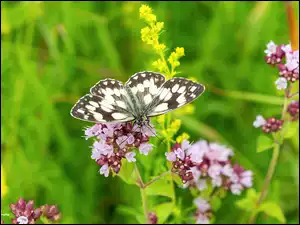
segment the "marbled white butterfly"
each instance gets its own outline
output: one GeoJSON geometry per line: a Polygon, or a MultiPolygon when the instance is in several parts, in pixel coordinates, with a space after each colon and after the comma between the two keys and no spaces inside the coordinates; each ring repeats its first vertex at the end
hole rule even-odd
{"type": "Polygon", "coordinates": [[[133,121],[139,125],[143,125],[147,121],[149,121],[149,117],[157,116],[171,111],[187,104],[194,100],[204,92],[205,88],[203,85],[196,83],[185,78],[175,78],[165,81],[165,78],[162,74],[154,72],[139,72],[130,77],[124,86],[120,81],[112,79],[105,79],[100,81],[90,89],[90,94],[83,95],[73,107],[71,111],[71,115],[78,119],[91,122],[108,123],[133,121]]]}

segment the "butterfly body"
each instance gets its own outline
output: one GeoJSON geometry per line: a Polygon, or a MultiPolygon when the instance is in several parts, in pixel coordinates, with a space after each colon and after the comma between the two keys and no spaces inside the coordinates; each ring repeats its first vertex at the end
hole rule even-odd
{"type": "Polygon", "coordinates": [[[71,111],[71,115],[76,118],[82,120],[99,123],[109,123],[133,121],[138,124],[143,124],[149,121],[150,117],[161,115],[180,107],[194,100],[202,94],[205,89],[203,85],[196,83],[185,78],[173,78],[166,81],[164,76],[160,73],[144,71],[134,74],[124,85],[119,81],[110,78],[100,81],[90,89],[90,93],[82,97],[78,101],[73,107],[71,111]]]}

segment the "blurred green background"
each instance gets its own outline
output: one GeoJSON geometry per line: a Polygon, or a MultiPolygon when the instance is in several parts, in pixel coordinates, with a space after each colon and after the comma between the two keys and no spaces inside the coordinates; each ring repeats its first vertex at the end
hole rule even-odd
{"type": "MultiPolygon", "coordinates": [[[[89,88],[101,79],[108,77],[125,81],[135,72],[153,69],[151,64],[155,58],[153,51],[140,40],[140,31],[145,25],[139,18],[139,8],[143,2],[1,2],[1,163],[4,169],[7,192],[1,199],[1,208],[3,213],[9,213],[9,204],[21,197],[35,200],[36,207],[43,204],[58,204],[63,216],[62,223],[136,223],[135,218],[119,209],[120,204],[140,208],[141,202],[138,187],[127,184],[117,177],[104,178],[97,172],[99,168],[90,157],[90,142],[83,138],[83,128],[89,124],[70,117],[70,109],[79,97],[89,92],[89,88]]],[[[271,156],[271,150],[256,154],[256,139],[261,132],[252,125],[257,113],[267,117],[280,115],[281,107],[277,100],[269,97],[278,95],[274,83],[278,75],[277,71],[264,63],[264,46],[271,40],[278,44],[288,44],[289,40],[286,11],[282,2],[204,2],[149,2],[159,21],[165,22],[165,32],[160,36],[171,51],[176,47],[184,47],[186,56],[181,59],[180,76],[193,77],[207,86],[206,92],[194,103],[195,111],[192,115],[178,114],[183,124],[181,130],[190,134],[192,140],[203,138],[228,144],[234,148],[236,161],[254,172],[254,186],[257,191],[261,189],[271,156]],[[260,102],[242,92],[262,94],[264,99],[260,102]]],[[[299,147],[298,135],[294,135],[284,143],[275,175],[267,198],[277,202],[283,210],[288,223],[298,223],[299,209],[298,193],[299,183],[298,161],[299,147]]],[[[235,201],[243,197],[245,193],[241,196],[229,195],[223,202],[222,206],[216,214],[216,223],[239,223],[247,221],[249,215],[235,205],[235,201]]],[[[178,196],[184,196],[184,207],[189,208],[192,204],[192,198],[188,191],[178,190],[178,196]]],[[[271,218],[261,215],[256,222],[261,223],[279,222],[271,218]]],[[[162,153],[159,159],[149,156],[151,165],[155,166],[154,161],[165,162],[162,153]]],[[[299,11],[299,4],[294,2],[295,13],[299,11]]]]}

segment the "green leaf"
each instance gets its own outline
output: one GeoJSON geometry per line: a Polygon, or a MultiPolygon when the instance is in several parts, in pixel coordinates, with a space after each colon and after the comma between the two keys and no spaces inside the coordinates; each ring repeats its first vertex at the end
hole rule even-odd
{"type": "Polygon", "coordinates": [[[140,219],[138,218],[141,218],[143,224],[144,220],[143,222],[144,218],[144,215],[143,215],[135,209],[131,207],[124,205],[121,205],[117,206],[116,210],[120,213],[124,215],[130,215],[136,218],[138,222],[140,219]]]}
{"type": "Polygon", "coordinates": [[[156,206],[155,205],[154,210],[156,213],[158,218],[158,222],[159,224],[163,224],[167,219],[173,210],[174,206],[174,203],[172,202],[167,202],[169,203],[164,203],[156,206]]]}
{"type": "Polygon", "coordinates": [[[262,134],[263,135],[260,135],[257,139],[257,152],[262,152],[266,150],[271,149],[274,145],[274,143],[272,139],[267,136],[262,134]]]}
{"type": "Polygon", "coordinates": [[[217,211],[221,206],[221,200],[218,196],[214,196],[211,200],[211,202],[210,200],[211,206],[213,211],[217,211]]]}
{"type": "Polygon", "coordinates": [[[247,193],[246,197],[237,201],[236,204],[238,207],[246,211],[250,212],[255,210],[256,202],[258,198],[258,196],[255,190],[253,189],[249,189],[247,192],[247,193]]]}
{"type": "Polygon", "coordinates": [[[135,163],[129,162],[126,160],[122,160],[122,165],[121,169],[118,174],[119,177],[127,183],[130,184],[135,184],[137,179],[136,178],[136,173],[134,169],[135,165],[135,163]]]}
{"type": "Polygon", "coordinates": [[[280,207],[277,203],[273,202],[266,202],[262,204],[261,204],[259,208],[258,209],[259,212],[263,212],[267,215],[275,218],[282,223],[285,223],[286,221],[285,217],[280,207]]]}
{"type": "Polygon", "coordinates": [[[147,195],[155,195],[166,196],[171,198],[174,199],[174,194],[172,181],[168,178],[170,178],[170,175],[166,175],[168,176],[163,177],[151,184],[152,185],[147,186],[145,190],[147,195]]]}
{"type": "Polygon", "coordinates": [[[284,138],[291,138],[295,135],[299,136],[297,134],[298,132],[296,131],[299,131],[299,123],[297,122],[292,122],[290,123],[286,123],[284,126],[285,131],[284,136],[284,138]]]}
{"type": "Polygon", "coordinates": [[[182,186],[183,184],[183,183],[179,175],[175,174],[173,174],[173,180],[177,185],[182,186]]]}

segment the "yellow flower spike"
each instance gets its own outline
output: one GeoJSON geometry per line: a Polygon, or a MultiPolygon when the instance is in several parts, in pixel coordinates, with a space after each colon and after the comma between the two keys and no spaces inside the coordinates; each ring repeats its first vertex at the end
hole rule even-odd
{"type": "Polygon", "coordinates": [[[165,121],[165,114],[162,115],[157,117],[157,122],[163,127],[164,127],[165,121]]]}
{"type": "Polygon", "coordinates": [[[140,14],[140,17],[145,19],[145,18],[151,14],[152,14],[152,9],[147,5],[143,4],[140,8],[139,10],[140,14]]]}
{"type": "Polygon", "coordinates": [[[177,47],[175,51],[176,51],[177,58],[179,58],[185,55],[184,52],[184,48],[182,47],[177,47]]]}
{"type": "Polygon", "coordinates": [[[191,137],[186,133],[185,132],[183,133],[179,136],[176,138],[176,142],[181,143],[182,143],[183,140],[187,140],[191,137]]]}
{"type": "Polygon", "coordinates": [[[163,44],[155,44],[154,47],[157,51],[157,53],[158,53],[165,50],[166,46],[163,44]]]}
{"type": "Polygon", "coordinates": [[[1,198],[6,195],[8,191],[8,187],[6,183],[6,175],[3,167],[1,164],[1,198]]]}
{"type": "Polygon", "coordinates": [[[173,121],[170,126],[171,130],[175,133],[178,131],[181,126],[181,120],[177,119],[173,121]]]}
{"type": "Polygon", "coordinates": [[[176,114],[189,115],[193,114],[195,112],[195,108],[194,105],[190,104],[186,105],[176,111],[176,114]]]}

